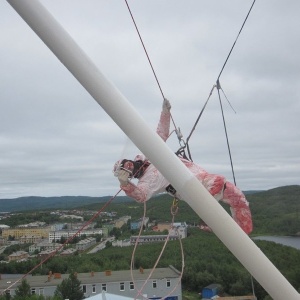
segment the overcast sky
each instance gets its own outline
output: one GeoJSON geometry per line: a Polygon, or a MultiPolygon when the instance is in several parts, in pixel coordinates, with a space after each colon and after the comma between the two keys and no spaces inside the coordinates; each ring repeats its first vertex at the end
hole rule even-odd
{"type": "MultiPolygon", "coordinates": [[[[119,183],[111,171],[115,161],[123,157],[132,158],[139,152],[120,129],[37,36],[6,1],[0,1],[0,67],[0,199],[27,196],[58,196],[71,195],[100,196],[113,195],[119,190],[119,183]]],[[[234,110],[222,96],[222,102],[237,185],[243,190],[261,190],[300,183],[300,120],[299,116],[300,108],[300,5],[300,1],[257,0],[220,79],[221,85],[234,110]]],[[[184,138],[188,136],[214,84],[253,1],[211,0],[154,0],[148,1],[128,0],[164,94],[172,103],[172,113],[176,126],[181,128],[184,138]]],[[[104,74],[136,108],[150,126],[155,131],[163,100],[124,0],[41,0],[43,4],[74,39],[104,74]]],[[[193,160],[210,172],[225,175],[229,180],[233,181],[221,111],[217,92],[215,89],[190,141],[190,146],[193,160]]],[[[167,144],[174,152],[180,147],[176,136],[172,135],[167,144]]]]}

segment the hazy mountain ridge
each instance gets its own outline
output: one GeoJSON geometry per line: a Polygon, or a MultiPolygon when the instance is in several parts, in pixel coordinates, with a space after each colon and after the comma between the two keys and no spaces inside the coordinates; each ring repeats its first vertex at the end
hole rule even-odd
{"type": "Polygon", "coordinates": [[[300,185],[294,185],[290,186],[283,186],[259,193],[248,195],[247,198],[249,200],[254,226],[255,233],[265,234],[266,233],[274,235],[300,235],[300,185]]]}
{"type": "MultiPolygon", "coordinates": [[[[112,196],[99,197],[79,196],[66,196],[48,197],[30,196],[28,197],[23,197],[11,199],[0,199],[0,212],[11,212],[35,210],[60,209],[66,209],[66,210],[83,207],[93,207],[93,204],[98,204],[107,202],[112,196]]],[[[282,210],[286,215],[300,211],[300,185],[293,185],[291,186],[285,186],[263,191],[259,191],[255,190],[251,191],[244,191],[245,194],[250,204],[253,215],[261,215],[266,213],[267,211],[275,215],[282,210]]],[[[136,202],[127,196],[118,196],[113,201],[113,203],[117,203],[136,202]]]]}
{"type": "MultiPolygon", "coordinates": [[[[49,197],[31,196],[26,197],[22,197],[11,199],[0,199],[0,212],[10,212],[25,211],[36,210],[59,209],[63,209],[67,210],[72,209],[86,205],[98,203],[104,203],[111,199],[111,196],[98,197],[80,196],[65,196],[49,197]]],[[[134,201],[126,196],[119,196],[113,201],[116,203],[129,202],[134,201]]]]}

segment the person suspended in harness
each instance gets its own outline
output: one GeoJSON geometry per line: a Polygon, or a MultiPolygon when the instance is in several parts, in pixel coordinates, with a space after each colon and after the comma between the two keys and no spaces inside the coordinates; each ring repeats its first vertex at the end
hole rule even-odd
{"type": "MultiPolygon", "coordinates": [[[[113,170],[114,174],[118,179],[120,183],[120,188],[124,191],[127,196],[132,198],[139,202],[143,202],[147,201],[155,195],[166,192],[182,200],[181,196],[176,191],[172,186],[158,170],[143,154],[138,154],[133,160],[125,159],[118,160],[115,164],[113,170]],[[137,184],[131,182],[132,177],[139,179],[137,184]]],[[[182,162],[196,177],[215,199],[229,205],[231,212],[233,218],[246,234],[250,234],[253,228],[250,208],[245,196],[235,185],[228,181],[221,175],[211,174],[198,165],[191,161],[182,157],[178,157],[182,162]]],[[[164,100],[160,117],[156,132],[165,142],[169,136],[171,113],[170,115],[171,106],[169,100],[165,99],[164,100]]],[[[209,226],[199,226],[203,230],[210,231],[209,226]]]]}

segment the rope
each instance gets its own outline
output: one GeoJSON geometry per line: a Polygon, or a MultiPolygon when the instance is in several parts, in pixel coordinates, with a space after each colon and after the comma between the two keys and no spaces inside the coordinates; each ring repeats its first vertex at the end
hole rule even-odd
{"type": "MultiPolygon", "coordinates": [[[[218,91],[220,85],[219,80],[228,61],[230,57],[238,39],[242,31],[247,20],[254,5],[256,0],[254,0],[250,8],[242,25],[234,42],[225,61],[217,78],[216,83],[213,87],[206,102],[205,103],[191,131],[186,141],[186,144],[191,161],[192,160],[190,152],[188,143],[191,136],[194,131],[203,112],[210,98],[215,87],[218,87],[218,91]]],[[[223,119],[224,127],[225,125],[225,121],[222,107],[221,107],[223,119]]],[[[227,138],[227,132],[226,134],[227,142],[229,148],[228,136],[227,138]]],[[[229,102],[225,94],[224,94],[228,102],[229,102]]],[[[225,126],[225,130],[226,132],[226,127],[225,126]]],[[[232,107],[230,103],[229,103],[231,107],[232,107]]],[[[232,166],[232,162],[231,160],[231,164],[232,166]]],[[[230,149],[229,152],[230,154],[230,149]]],[[[234,173],[233,176],[234,178],[234,173]]]]}
{"type": "MultiPolygon", "coordinates": [[[[169,240],[170,234],[170,230],[169,232],[163,246],[161,251],[156,261],[147,278],[140,289],[139,289],[137,294],[134,299],[135,300],[137,299],[137,297],[141,296],[145,299],[149,299],[140,294],[142,293],[142,292],[145,287],[145,286],[151,277],[157,266],[159,262],[169,240]]],[[[166,298],[174,292],[178,285],[181,281],[183,275],[184,265],[184,252],[182,243],[179,233],[178,235],[178,231],[176,228],[176,232],[178,236],[180,244],[181,249],[182,261],[182,267],[181,271],[180,276],[177,283],[171,291],[165,296],[162,299],[166,298]]],[[[141,225],[138,236],[135,242],[134,249],[132,254],[131,263],[131,278],[134,285],[135,287],[135,282],[133,274],[134,262],[135,253],[137,248],[138,242],[141,235],[142,229],[143,228],[141,225]]],[[[171,208],[172,221],[171,222],[171,227],[173,227],[175,215],[177,214],[178,210],[178,201],[175,197],[174,199],[171,208]]],[[[144,213],[142,221],[143,220],[144,221],[146,213],[146,200],[144,203],[144,213]]]]}
{"type": "Polygon", "coordinates": [[[235,113],[236,113],[235,109],[233,107],[227,97],[224,91],[220,85],[219,88],[222,92],[224,96],[231,108],[234,112],[235,113]]]}
{"type": "Polygon", "coordinates": [[[236,184],[235,174],[234,172],[233,163],[231,153],[229,142],[227,131],[225,119],[223,109],[221,98],[219,90],[220,90],[219,86],[219,80],[218,83],[218,92],[219,100],[222,116],[224,128],[226,139],[228,151],[230,159],[231,168],[234,182],[235,186],[236,184]]]}
{"type": "MultiPolygon", "coordinates": [[[[241,28],[234,42],[217,78],[216,84],[213,87],[210,93],[208,98],[205,103],[185,143],[183,140],[180,129],[178,131],[171,113],[171,119],[175,128],[179,142],[183,141],[184,145],[176,152],[184,153],[184,149],[186,146],[191,162],[192,160],[190,149],[188,143],[190,139],[192,134],[195,130],[195,129],[212,94],[215,87],[217,87],[218,91],[219,99],[222,115],[227,144],[228,149],[229,153],[232,172],[235,185],[236,183],[233,166],[229,142],[224,114],[221,99],[219,90],[221,89],[225,97],[229,103],[231,107],[232,107],[226,96],[224,92],[221,88],[219,80],[228,61],[239,37],[249,16],[252,9],[256,0],[254,0],[243,23],[241,28]]],[[[163,98],[165,97],[160,84],[157,77],[151,61],[139,31],[129,6],[127,0],[125,0],[128,9],[137,32],[143,47],[149,63],[157,83],[160,91],[163,98]]],[[[167,243],[169,238],[169,233],[161,252],[154,266],[147,279],[138,293],[136,297],[140,295],[145,285],[151,276],[156,267],[163,252],[167,243]]],[[[135,243],[134,250],[132,255],[131,266],[131,272],[132,280],[134,283],[133,273],[132,273],[134,257],[139,238],[141,234],[142,225],[138,237],[135,243]]],[[[143,221],[144,221],[146,210],[146,205],[144,201],[144,212],[143,221]]],[[[174,213],[172,223],[175,215],[174,213]]]]}
{"type": "Polygon", "coordinates": [[[163,98],[165,98],[165,97],[160,84],[157,77],[154,69],[149,56],[145,46],[143,40],[139,31],[136,23],[130,8],[128,3],[127,0],[125,0],[125,2],[129,11],[130,14],[136,30],[137,32],[142,45],[145,53],[147,57],[149,63],[155,78],[158,85],[158,86],[163,98]]]}
{"type": "MultiPolygon", "coordinates": [[[[148,53],[142,38],[139,30],[136,23],[130,8],[128,3],[127,0],[125,0],[126,5],[130,14],[131,18],[133,22],[138,35],[142,45],[148,61],[151,68],[154,76],[163,99],[165,99],[165,97],[159,81],[148,53]]],[[[179,140],[179,134],[180,130],[178,131],[177,127],[173,118],[173,117],[171,113],[171,118],[172,122],[177,134],[179,140]]]]}
{"type": "Polygon", "coordinates": [[[191,154],[189,148],[189,143],[188,145],[189,140],[191,137],[191,136],[195,130],[198,123],[210,98],[216,85],[214,85],[211,90],[209,95],[201,111],[200,112],[200,113],[197,118],[195,123],[187,139],[186,140],[186,145],[188,150],[189,156],[192,162],[192,160],[191,154]]]}
{"type": "MultiPolygon", "coordinates": [[[[143,227],[144,226],[141,226],[139,232],[138,236],[135,242],[134,248],[132,254],[130,268],[132,283],[133,281],[134,286],[136,286],[135,284],[134,275],[133,277],[134,262],[135,254],[137,247],[139,239],[140,238],[143,227]]],[[[143,215],[142,222],[144,225],[144,221],[146,214],[146,200],[144,203],[144,211],[143,215]]]]}
{"type": "Polygon", "coordinates": [[[98,217],[103,210],[109,205],[122,190],[120,189],[115,195],[108,200],[98,212],[93,215],[91,219],[84,224],[74,235],[70,237],[59,247],[52,253],[49,255],[43,260],[29,271],[29,272],[25,274],[20,278],[9,286],[4,290],[3,290],[1,294],[4,295],[6,291],[10,289],[19,282],[25,278],[29,275],[40,266],[43,264],[55,255],[67,244],[71,241],[86,227],[97,217],[98,217]]]}
{"type": "Polygon", "coordinates": [[[257,0],[254,0],[252,4],[244,21],[236,38],[228,55],[218,76],[217,81],[219,81],[219,79],[225,67],[230,56],[241,33],[247,20],[254,5],[256,1],[257,0]]]}

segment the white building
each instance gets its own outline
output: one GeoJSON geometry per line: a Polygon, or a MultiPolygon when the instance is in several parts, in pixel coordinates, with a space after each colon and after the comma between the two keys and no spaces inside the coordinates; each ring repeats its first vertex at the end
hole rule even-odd
{"type": "Polygon", "coordinates": [[[103,235],[107,232],[102,230],[104,229],[95,229],[93,230],[84,230],[77,232],[79,231],[77,230],[68,230],[50,231],[49,234],[49,240],[50,244],[53,240],[55,241],[59,240],[63,237],[67,239],[73,236],[78,232],[79,233],[75,236],[81,237],[80,236],[84,235],[88,236],[99,235],[103,235]]]}
{"type": "MultiPolygon", "coordinates": [[[[97,295],[87,298],[85,299],[92,300],[134,300],[135,298],[130,297],[126,297],[118,295],[114,295],[114,294],[107,293],[103,291],[103,292],[97,295]]],[[[139,299],[141,298],[137,298],[135,299],[139,299]]]]}
{"type": "Polygon", "coordinates": [[[76,219],[82,221],[85,219],[81,216],[74,215],[70,215],[64,214],[65,215],[61,215],[60,218],[63,219],[76,219]]]}
{"type": "MultiPolygon", "coordinates": [[[[130,241],[131,245],[134,245],[138,239],[138,244],[143,244],[161,242],[165,242],[168,236],[168,235],[147,235],[143,236],[132,236],[130,237],[130,241]]],[[[169,235],[169,239],[169,241],[178,240],[178,235],[169,235]]]]}
{"type": "Polygon", "coordinates": [[[96,244],[96,239],[92,237],[79,241],[80,242],[76,243],[76,250],[81,251],[83,251],[87,249],[96,244]]]}
{"type": "Polygon", "coordinates": [[[126,240],[116,240],[112,242],[112,246],[117,247],[126,247],[131,245],[130,239],[126,240]]]}
{"type": "Polygon", "coordinates": [[[45,250],[55,250],[61,247],[62,245],[63,244],[55,243],[50,243],[47,241],[42,241],[42,242],[34,244],[30,246],[29,247],[29,253],[31,254],[38,250],[39,252],[45,250]]]}
{"type": "MultiPolygon", "coordinates": [[[[181,277],[180,272],[170,265],[168,268],[156,268],[153,272],[152,269],[141,269],[132,271],[133,279],[130,270],[122,271],[111,271],[82,273],[78,273],[77,277],[81,284],[82,289],[86,298],[97,295],[97,300],[101,296],[104,300],[103,295],[107,296],[105,300],[124,299],[146,299],[138,296],[140,289],[143,296],[150,299],[182,300],[181,277]],[[152,274],[150,279],[148,279],[151,272],[152,274]]],[[[68,278],[69,274],[52,273],[48,275],[36,276],[29,276],[25,278],[31,287],[32,294],[48,296],[53,296],[56,289],[57,285],[61,284],[63,280],[68,278]]],[[[14,296],[16,288],[22,283],[20,282],[9,289],[11,283],[17,279],[10,280],[7,278],[4,280],[0,280],[0,295],[6,288],[9,295],[14,296]]]]}
{"type": "Polygon", "coordinates": [[[174,225],[171,229],[170,227],[169,234],[173,236],[180,235],[178,236],[182,239],[187,237],[187,227],[183,226],[176,226],[174,225]]]}
{"type": "Polygon", "coordinates": [[[6,229],[11,227],[9,226],[4,224],[0,224],[0,229],[6,229]]]}

